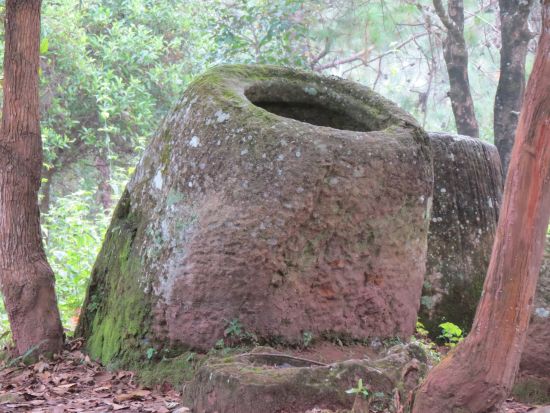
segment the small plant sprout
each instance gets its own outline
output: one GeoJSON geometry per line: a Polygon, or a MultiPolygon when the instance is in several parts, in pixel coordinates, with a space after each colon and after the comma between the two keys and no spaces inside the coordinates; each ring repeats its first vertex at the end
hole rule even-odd
{"type": "Polygon", "coordinates": [[[446,322],[438,325],[440,326],[442,333],[437,337],[445,341],[445,345],[452,348],[456,346],[459,342],[463,340],[463,332],[461,328],[456,325],[450,322],[446,322]]]}
{"type": "Polygon", "coordinates": [[[243,327],[239,320],[237,319],[232,319],[229,323],[228,327],[224,330],[224,335],[227,337],[236,337],[240,338],[243,334],[243,327]]]}
{"type": "Polygon", "coordinates": [[[156,352],[155,348],[151,347],[146,350],[146,356],[148,360],[151,360],[155,354],[156,352]]]}
{"type": "Polygon", "coordinates": [[[232,319],[228,324],[224,331],[224,336],[226,340],[222,340],[230,346],[243,345],[258,345],[258,337],[252,332],[246,331],[244,327],[238,319],[232,319]]]}
{"type": "Polygon", "coordinates": [[[304,331],[303,334],[303,347],[306,348],[307,348],[312,344],[313,340],[313,335],[312,333],[308,331],[304,331]]]}
{"type": "Polygon", "coordinates": [[[367,387],[363,385],[363,380],[359,379],[356,386],[347,390],[346,391],[347,394],[351,394],[358,395],[364,398],[364,399],[368,399],[370,395],[370,391],[367,387]]]}

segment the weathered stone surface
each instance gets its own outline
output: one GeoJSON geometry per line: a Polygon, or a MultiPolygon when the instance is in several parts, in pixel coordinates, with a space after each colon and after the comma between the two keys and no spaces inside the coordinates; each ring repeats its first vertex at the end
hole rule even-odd
{"type": "Polygon", "coordinates": [[[530,324],[527,338],[521,360],[520,367],[521,374],[537,376],[546,379],[550,382],[550,236],[547,236],[545,248],[545,252],[541,268],[534,305],[534,309],[530,324]]]}
{"type": "Polygon", "coordinates": [[[193,407],[193,411],[197,413],[223,412],[228,413],[267,413],[284,412],[301,413],[314,408],[336,410],[349,409],[353,406],[355,398],[346,393],[348,389],[356,387],[360,378],[371,394],[371,411],[393,411],[393,406],[395,389],[400,389],[402,401],[417,386],[427,371],[425,353],[416,345],[410,344],[405,346],[401,345],[391,349],[386,356],[378,360],[352,360],[326,365],[312,364],[274,352],[268,355],[251,353],[240,357],[212,360],[200,369],[192,381],[184,387],[183,404],[193,407]]]}
{"type": "Polygon", "coordinates": [[[180,345],[204,350],[213,346],[231,320],[239,320],[244,329],[261,339],[292,343],[301,342],[304,332],[316,336],[328,332],[356,338],[401,336],[408,338],[414,329],[424,276],[428,221],[431,205],[433,175],[429,143],[425,133],[410,116],[369,89],[347,81],[277,67],[218,66],[193,82],[148,147],[118,206],[94,269],[78,331],[87,338],[91,354],[106,361],[147,346],[180,345]]]}
{"type": "Polygon", "coordinates": [[[434,162],[434,200],[428,239],[428,248],[426,276],[424,284],[420,317],[427,329],[435,335],[440,333],[438,325],[445,321],[451,321],[467,331],[471,325],[482,289],[491,254],[492,246],[497,224],[503,183],[500,160],[496,147],[480,140],[464,136],[439,133],[429,133],[434,162]]]}

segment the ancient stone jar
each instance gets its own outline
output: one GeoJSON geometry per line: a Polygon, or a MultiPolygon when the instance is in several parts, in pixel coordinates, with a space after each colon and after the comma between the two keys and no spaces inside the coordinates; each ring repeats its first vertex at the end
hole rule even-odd
{"type": "Polygon", "coordinates": [[[547,398],[550,400],[550,236],[547,235],[544,255],[541,267],[534,303],[533,314],[531,318],[528,334],[521,360],[520,369],[522,375],[526,375],[535,376],[546,380],[548,388],[547,398]]]}
{"type": "Polygon", "coordinates": [[[441,322],[450,321],[466,330],[470,328],[481,293],[489,262],[498,219],[503,183],[500,159],[496,147],[481,140],[459,135],[440,133],[429,133],[430,141],[433,153],[434,171],[434,199],[428,238],[427,267],[420,316],[426,327],[436,336],[440,333],[438,326],[441,322]]]}
{"type": "Polygon", "coordinates": [[[257,348],[248,353],[234,357],[212,358],[202,365],[190,382],[185,384],[182,397],[184,405],[193,406],[193,411],[199,413],[222,412],[226,413],[311,412],[348,412],[357,406],[357,397],[351,397],[347,390],[356,386],[359,379],[367,384],[370,394],[377,395],[370,400],[370,410],[352,410],[357,411],[386,412],[395,411],[395,400],[407,400],[412,391],[417,387],[428,371],[428,360],[423,350],[415,344],[394,346],[384,351],[375,359],[364,358],[348,360],[326,364],[284,354],[272,349],[257,348]]]}
{"type": "Polygon", "coordinates": [[[215,68],[194,81],[153,138],[118,205],[93,272],[78,331],[87,338],[91,354],[106,361],[129,356],[134,350],[149,346],[183,346],[206,351],[226,335],[253,337],[260,342],[299,343],[306,337],[329,335],[343,338],[410,337],[414,330],[425,270],[426,245],[433,181],[431,154],[428,138],[412,117],[367,88],[351,82],[283,68],[256,66],[228,66],[215,68]]]}

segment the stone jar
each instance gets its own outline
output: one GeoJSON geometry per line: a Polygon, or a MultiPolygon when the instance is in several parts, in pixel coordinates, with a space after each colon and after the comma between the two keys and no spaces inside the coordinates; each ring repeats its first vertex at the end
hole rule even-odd
{"type": "Polygon", "coordinates": [[[433,181],[431,151],[428,137],[412,117],[368,88],[352,82],[284,68],[265,66],[220,66],[197,78],[162,124],[141,159],[116,210],[94,269],[79,327],[92,355],[105,361],[131,357],[149,346],[160,349],[176,345],[206,351],[222,338],[297,345],[306,337],[335,337],[341,340],[374,337],[410,337],[415,327],[425,269],[426,250],[433,181]]]}

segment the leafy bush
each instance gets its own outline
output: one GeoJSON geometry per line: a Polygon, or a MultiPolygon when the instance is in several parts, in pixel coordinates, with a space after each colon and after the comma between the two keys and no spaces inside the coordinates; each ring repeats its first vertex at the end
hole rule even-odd
{"type": "Polygon", "coordinates": [[[463,340],[463,332],[461,328],[456,325],[450,322],[446,322],[439,325],[441,329],[442,333],[437,337],[444,341],[446,346],[452,347],[456,346],[459,342],[463,340]]]}
{"type": "Polygon", "coordinates": [[[46,250],[50,264],[56,276],[56,288],[59,306],[64,326],[71,331],[74,329],[84,297],[85,291],[91,270],[93,264],[108,224],[108,217],[100,210],[95,211],[90,207],[96,204],[93,193],[89,191],[79,191],[59,199],[53,204],[44,219],[43,227],[46,250]]]}

